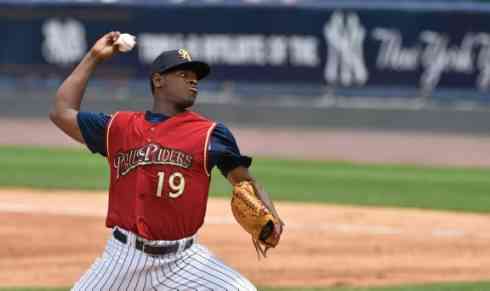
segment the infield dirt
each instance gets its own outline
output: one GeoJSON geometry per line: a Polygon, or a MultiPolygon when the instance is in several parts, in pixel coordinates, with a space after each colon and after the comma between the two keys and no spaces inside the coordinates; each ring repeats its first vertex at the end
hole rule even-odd
{"type": "MultiPolygon", "coordinates": [[[[249,238],[243,230],[235,223],[227,199],[210,199],[205,226],[200,230],[199,240],[226,262],[244,274],[258,285],[267,286],[383,285],[404,283],[446,281],[476,281],[490,278],[490,235],[486,231],[490,226],[490,218],[484,215],[464,214],[398,209],[347,207],[291,203],[278,203],[278,209],[287,224],[280,246],[271,252],[269,258],[258,261],[249,238]]],[[[0,228],[3,246],[0,250],[0,286],[68,286],[76,281],[102,251],[110,233],[104,226],[104,217],[106,210],[106,195],[102,193],[57,192],[53,193],[12,189],[0,191],[0,220],[4,222],[0,228]]]]}

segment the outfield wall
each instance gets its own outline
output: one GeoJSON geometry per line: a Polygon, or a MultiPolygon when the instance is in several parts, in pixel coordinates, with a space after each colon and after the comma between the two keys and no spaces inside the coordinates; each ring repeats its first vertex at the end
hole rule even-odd
{"type": "Polygon", "coordinates": [[[213,68],[210,80],[218,82],[236,82],[235,88],[247,90],[250,83],[282,85],[293,90],[298,85],[302,85],[305,96],[327,91],[339,95],[402,97],[409,100],[421,96],[444,100],[455,98],[485,103],[490,102],[490,5],[459,6],[455,5],[399,5],[394,2],[370,4],[366,2],[338,1],[296,6],[264,5],[169,5],[147,4],[60,3],[23,5],[0,3],[0,73],[20,78],[58,76],[68,73],[101,34],[114,29],[135,34],[139,43],[134,51],[109,61],[111,65],[98,72],[99,77],[147,79],[149,63],[163,50],[185,48],[196,58],[210,63],[213,68]]]}

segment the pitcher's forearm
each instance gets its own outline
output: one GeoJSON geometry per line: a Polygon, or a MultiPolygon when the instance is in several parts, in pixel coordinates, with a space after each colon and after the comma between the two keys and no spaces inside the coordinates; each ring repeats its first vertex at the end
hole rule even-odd
{"type": "Polygon", "coordinates": [[[256,181],[252,181],[255,187],[257,196],[259,196],[259,198],[266,206],[272,213],[274,217],[275,217],[283,223],[279,216],[279,215],[269,195],[256,181]]]}
{"type": "Polygon", "coordinates": [[[64,81],[57,91],[55,103],[55,112],[59,112],[68,109],[79,111],[84,94],[90,77],[94,71],[99,61],[89,52],[77,66],[67,79],[64,81]]]}
{"type": "Polygon", "coordinates": [[[99,39],[72,72],[60,86],[56,94],[52,110],[49,115],[54,124],[70,137],[84,144],[84,139],[78,124],[78,116],[83,98],[89,79],[96,68],[96,66],[104,60],[111,58],[117,50],[114,45],[115,40],[119,37],[119,32],[112,31],[106,34],[99,39]]]}
{"type": "Polygon", "coordinates": [[[98,63],[97,59],[89,52],[62,84],[59,88],[55,97],[54,105],[52,110],[50,113],[50,118],[56,126],[68,135],[79,142],[85,143],[77,122],[77,115],[80,110],[81,103],[90,77],[95,70],[96,66],[98,63]]]}

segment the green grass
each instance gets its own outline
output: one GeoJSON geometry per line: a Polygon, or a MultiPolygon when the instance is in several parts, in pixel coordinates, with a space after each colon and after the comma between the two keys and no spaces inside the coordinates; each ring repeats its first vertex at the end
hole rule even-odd
{"type": "Polygon", "coordinates": [[[5,171],[3,175],[0,175],[0,187],[26,187],[56,189],[56,188],[94,190],[97,189],[107,189],[108,181],[108,176],[107,161],[104,159],[86,151],[69,149],[33,148],[27,147],[0,147],[0,164],[5,171]]]}
{"type": "MultiPolygon", "coordinates": [[[[438,284],[416,285],[399,286],[389,287],[376,287],[364,288],[360,287],[356,288],[343,287],[321,288],[259,288],[260,291],[486,291],[490,290],[490,282],[477,282],[475,283],[450,283],[438,284]]],[[[0,288],[0,291],[68,291],[70,288],[0,288]]]]}
{"type": "MultiPolygon", "coordinates": [[[[361,205],[368,205],[421,208],[475,212],[490,212],[490,169],[479,168],[427,167],[396,165],[371,165],[343,162],[280,160],[261,158],[255,158],[251,172],[267,190],[275,200],[281,200],[361,205]]],[[[91,154],[87,150],[34,148],[24,147],[0,147],[0,163],[5,172],[0,177],[0,187],[16,187],[82,189],[87,190],[106,189],[108,177],[107,161],[100,156],[91,154]]],[[[211,196],[229,196],[231,188],[216,170],[214,171],[211,196]]]]}

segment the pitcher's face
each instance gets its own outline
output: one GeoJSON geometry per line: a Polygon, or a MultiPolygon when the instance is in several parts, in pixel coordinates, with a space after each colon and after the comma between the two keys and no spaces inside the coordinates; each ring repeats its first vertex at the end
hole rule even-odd
{"type": "Polygon", "coordinates": [[[176,105],[181,108],[187,108],[193,105],[197,96],[198,92],[197,83],[198,85],[197,77],[196,73],[191,70],[174,70],[176,71],[171,71],[164,74],[165,82],[164,88],[166,95],[170,101],[176,105]]]}

